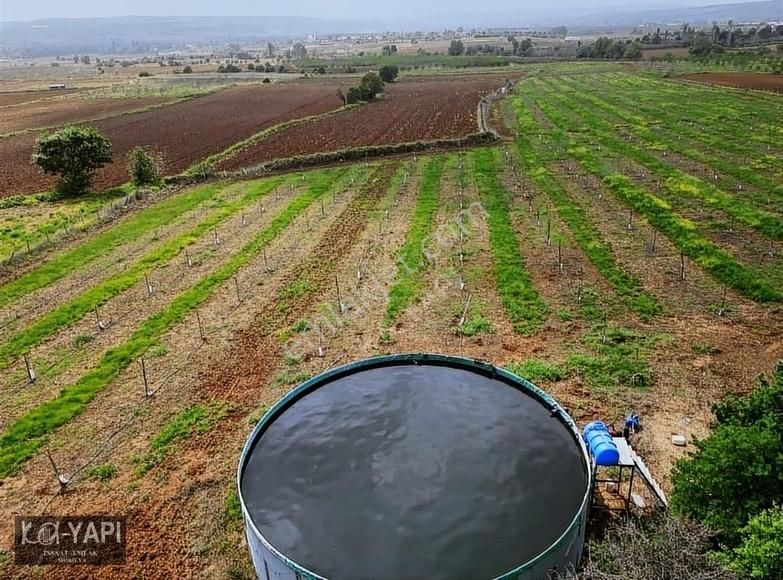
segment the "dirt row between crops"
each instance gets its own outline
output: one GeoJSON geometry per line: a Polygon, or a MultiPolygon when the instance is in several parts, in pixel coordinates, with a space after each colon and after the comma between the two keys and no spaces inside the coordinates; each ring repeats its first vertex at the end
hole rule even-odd
{"type": "MultiPolygon", "coordinates": [[[[114,162],[97,172],[95,187],[103,190],[127,182],[126,154],[134,145],[146,146],[162,152],[166,159],[166,174],[180,173],[197,161],[224,150],[230,146],[274,125],[293,119],[324,113],[342,106],[334,86],[326,84],[292,82],[272,85],[244,85],[231,87],[220,91],[149,111],[108,118],[92,124],[112,141],[114,162]]],[[[0,140],[0,197],[51,190],[55,182],[54,178],[45,175],[29,162],[36,136],[31,133],[0,140]]]]}
{"type": "Polygon", "coordinates": [[[704,73],[685,74],[680,78],[704,84],[724,86],[736,88],[769,91],[783,93],[783,75],[775,74],[749,73],[704,73]]]}
{"type": "Polygon", "coordinates": [[[90,312],[77,322],[51,336],[33,350],[31,358],[41,376],[33,387],[26,382],[24,363],[20,362],[12,367],[0,371],[0,382],[8,386],[0,403],[0,421],[6,425],[38,404],[55,396],[61,388],[75,382],[85,369],[94,366],[105,351],[127,340],[136,329],[139,323],[165,308],[174,297],[220,267],[261,230],[269,224],[291,199],[292,191],[287,189],[277,202],[274,197],[266,201],[263,212],[246,212],[246,226],[242,227],[242,212],[226,221],[217,232],[221,245],[215,245],[214,234],[210,231],[193,244],[190,249],[193,266],[189,268],[183,259],[173,260],[149,272],[149,278],[155,293],[148,295],[146,280],[142,279],[131,288],[105,302],[100,309],[101,318],[111,325],[104,331],[97,330],[94,314],[90,312]],[[62,371],[46,377],[42,371],[47,368],[58,368],[62,371]],[[79,338],[92,337],[85,345],[78,344],[79,338]]]}
{"type": "MultiPolygon", "coordinates": [[[[55,497],[50,468],[38,456],[27,463],[19,475],[7,478],[0,490],[0,504],[9,511],[46,511],[51,503],[69,513],[94,513],[95,509],[129,514],[132,520],[138,512],[150,508],[150,491],[165,483],[165,470],[141,479],[133,475],[132,456],[145,452],[165,421],[191,403],[204,398],[199,386],[201,374],[210,367],[225,366],[228,362],[227,354],[234,350],[238,334],[254,320],[274,310],[274,297],[295,276],[298,269],[321,248],[333,243],[335,232],[345,231],[344,221],[355,214],[346,209],[356,207],[356,196],[347,191],[325,199],[325,215],[320,217],[320,208],[308,220],[301,216],[266,248],[271,271],[265,271],[265,262],[260,255],[244,268],[238,276],[240,288],[248,293],[241,303],[237,303],[234,284],[228,281],[199,311],[207,336],[206,343],[200,340],[194,314],[169,330],[160,342],[169,352],[161,358],[148,361],[148,370],[155,395],[144,403],[139,371],[135,366],[126,370],[77,417],[55,433],[52,448],[57,462],[71,474],[95,452],[95,465],[108,460],[126,466],[110,489],[92,480],[84,480],[85,472],[67,495],[55,497]],[[30,495],[31,485],[39,491],[30,495]],[[114,435],[115,429],[124,425],[123,429],[114,435]],[[311,230],[304,236],[308,222],[311,230]]],[[[143,550],[146,555],[135,563],[148,571],[144,558],[155,559],[155,554],[167,547],[143,542],[143,534],[155,532],[154,528],[132,523],[131,550],[143,550]]],[[[103,569],[103,574],[128,577],[127,567],[115,570],[103,569]]],[[[190,514],[214,521],[218,511],[213,510],[200,514],[190,514]]],[[[70,577],[79,577],[80,573],[72,569],[62,572],[70,577]]],[[[17,569],[17,575],[34,574],[35,570],[17,569]]],[[[181,465],[182,455],[171,457],[175,465],[181,465]]],[[[4,541],[8,536],[6,528],[0,535],[4,541]]],[[[171,522],[164,520],[154,524],[165,526],[171,522]]],[[[179,541],[187,542],[188,538],[180,535],[179,541]]],[[[277,340],[274,334],[268,338],[273,342],[277,340]]],[[[84,575],[94,572],[93,568],[85,571],[84,575]]],[[[239,418],[235,410],[230,417],[239,418]]]]}
{"type": "Polygon", "coordinates": [[[396,83],[388,85],[382,99],[335,115],[282,130],[246,148],[217,165],[220,170],[236,170],[261,164],[276,159],[376,145],[384,145],[462,137],[478,132],[477,107],[482,97],[495,91],[505,82],[506,77],[495,74],[473,77],[405,77],[396,83]]]}

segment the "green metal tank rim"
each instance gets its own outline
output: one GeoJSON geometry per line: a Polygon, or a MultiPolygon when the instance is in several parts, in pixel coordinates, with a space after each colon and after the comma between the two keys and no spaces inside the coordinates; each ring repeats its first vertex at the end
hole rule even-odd
{"type": "Polygon", "coordinates": [[[329,580],[300,565],[275,548],[258,529],[250,516],[244,501],[241,485],[242,477],[247,460],[257,441],[269,425],[290,406],[305,395],[326,383],[360,371],[387,366],[425,363],[429,365],[450,367],[476,371],[492,378],[498,378],[526,392],[541,403],[569,429],[582,454],[587,480],[586,490],[581,504],[570,524],[552,544],[531,560],[490,580],[509,580],[537,564],[561,546],[585,514],[588,504],[592,487],[592,460],[576,424],[562,406],[550,395],[526,379],[507,370],[477,359],[429,353],[404,353],[370,357],[333,368],[308,379],[291,390],[273,405],[260,419],[246,441],[238,462],[236,484],[244,522],[251,527],[254,534],[266,548],[305,580],[329,580]]]}

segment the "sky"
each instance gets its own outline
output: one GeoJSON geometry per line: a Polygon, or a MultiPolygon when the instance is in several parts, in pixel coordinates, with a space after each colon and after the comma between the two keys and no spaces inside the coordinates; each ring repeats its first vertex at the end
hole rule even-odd
{"type": "Polygon", "coordinates": [[[48,17],[71,18],[104,16],[147,15],[209,16],[222,15],[253,16],[308,16],[321,18],[403,22],[408,19],[450,13],[524,11],[537,16],[555,16],[569,10],[584,10],[588,5],[593,12],[637,9],[699,6],[740,2],[745,0],[590,0],[583,2],[564,0],[554,3],[547,0],[486,0],[478,4],[473,0],[394,0],[387,2],[360,0],[298,0],[294,2],[259,2],[255,0],[226,0],[219,2],[207,0],[0,0],[0,21],[29,20],[48,17]]]}

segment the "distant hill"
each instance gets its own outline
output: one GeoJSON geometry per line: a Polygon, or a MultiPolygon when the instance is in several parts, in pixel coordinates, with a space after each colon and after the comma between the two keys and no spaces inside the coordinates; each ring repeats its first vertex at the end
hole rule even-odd
{"type": "Polygon", "coordinates": [[[580,23],[587,26],[594,25],[636,25],[646,23],[664,24],[673,23],[688,23],[692,25],[710,24],[715,21],[724,22],[731,20],[737,23],[750,22],[783,21],[783,0],[765,0],[754,2],[726,4],[687,8],[674,8],[636,11],[625,13],[607,13],[581,18],[580,23]]]}
{"type": "Polygon", "coordinates": [[[737,22],[783,21],[783,0],[763,0],[761,1],[684,8],[676,7],[641,9],[632,5],[620,6],[610,12],[605,3],[597,7],[585,2],[558,10],[552,4],[540,3],[525,6],[513,11],[463,13],[455,12],[426,19],[412,19],[396,24],[393,29],[425,29],[437,26],[454,28],[461,26],[468,28],[478,27],[497,28],[538,27],[543,28],[565,25],[572,29],[605,28],[618,27],[630,28],[643,24],[664,24],[687,23],[698,26],[716,21],[723,22],[730,20],[737,22]]]}
{"type": "Polygon", "coordinates": [[[334,20],[303,17],[230,17],[135,16],[99,18],[43,19],[25,22],[0,22],[0,55],[24,57],[92,53],[106,54],[173,50],[195,44],[219,45],[234,42],[250,42],[302,36],[357,32],[379,32],[385,30],[432,30],[461,26],[466,28],[497,27],[542,27],[565,25],[572,28],[633,27],[642,24],[671,24],[687,22],[697,26],[715,21],[724,22],[730,19],[738,22],[783,21],[783,0],[764,0],[754,2],[717,5],[689,8],[671,8],[636,10],[632,7],[619,8],[609,13],[585,4],[559,11],[544,3],[513,11],[470,13],[443,13],[432,17],[381,23],[356,20],[334,20]]]}
{"type": "Polygon", "coordinates": [[[122,53],[179,48],[191,44],[220,44],[234,42],[245,42],[306,35],[380,30],[384,26],[371,22],[320,19],[303,17],[232,17],[127,16],[121,17],[61,19],[41,19],[25,22],[0,22],[0,53],[16,56],[40,56],[79,53],[122,53]]]}

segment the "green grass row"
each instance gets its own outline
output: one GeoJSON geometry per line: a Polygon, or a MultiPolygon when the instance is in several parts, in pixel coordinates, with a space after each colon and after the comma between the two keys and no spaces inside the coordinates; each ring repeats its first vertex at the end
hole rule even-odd
{"type": "MultiPolygon", "coordinates": [[[[694,223],[675,213],[667,202],[637,186],[628,177],[609,169],[588,147],[580,145],[571,138],[567,138],[569,144],[568,153],[578,161],[585,170],[599,178],[626,204],[648,220],[651,225],[666,235],[679,250],[719,281],[747,297],[759,302],[783,301],[783,291],[776,285],[767,280],[759,271],[742,264],[734,257],[703,236],[694,223]]],[[[559,114],[552,114],[549,118],[557,128],[553,131],[564,138],[564,133],[574,129],[573,125],[559,114]]]]}
{"type": "Polygon", "coordinates": [[[270,192],[283,181],[279,178],[265,180],[250,186],[239,199],[224,204],[210,214],[192,229],[162,244],[116,275],[85,291],[73,299],[60,305],[0,345],[0,369],[5,368],[27,351],[58,331],[75,323],[95,308],[132,287],[143,279],[146,271],[169,261],[210,231],[243,209],[254,203],[270,192]]]}
{"type": "MultiPolygon", "coordinates": [[[[614,125],[595,114],[592,109],[581,105],[577,100],[587,97],[571,93],[567,95],[556,87],[549,86],[548,98],[540,100],[540,107],[550,118],[554,115],[563,115],[563,111],[570,111],[607,150],[616,155],[626,157],[645,167],[652,173],[661,178],[664,186],[674,197],[685,196],[702,201],[732,217],[743,224],[774,240],[783,240],[783,220],[780,216],[745,202],[741,197],[726,192],[703,180],[688,174],[662,161],[655,156],[629,142],[614,137],[614,125]]],[[[663,150],[670,149],[669,144],[654,140],[663,150]]]]}
{"type": "Polygon", "coordinates": [[[424,165],[420,170],[422,177],[406,240],[398,255],[399,271],[395,283],[390,292],[385,318],[385,326],[391,326],[402,311],[419,299],[424,288],[425,282],[424,273],[427,267],[425,250],[434,226],[434,220],[440,197],[440,183],[446,161],[446,156],[436,156],[419,161],[424,165]]]}
{"type": "Polygon", "coordinates": [[[42,288],[83,267],[99,257],[150,232],[169,224],[179,216],[198,207],[211,199],[225,186],[221,185],[208,185],[179,193],[133,215],[107,230],[91,238],[73,249],[56,256],[13,281],[0,287],[0,308],[29,293],[42,288]]]}
{"type": "Polygon", "coordinates": [[[76,382],[62,389],[58,396],[29,411],[8,425],[0,436],[0,478],[5,478],[17,470],[44,445],[46,436],[82,412],[90,402],[131,364],[157,343],[162,335],[212,296],[216,290],[256,256],[316,200],[332,189],[340,186],[346,176],[359,173],[361,169],[353,168],[347,171],[327,170],[311,174],[308,189],[294,198],[269,224],[216,271],[204,277],[192,287],[182,292],[164,309],[143,321],[124,343],[107,351],[96,365],[76,382]]]}
{"type": "Polygon", "coordinates": [[[519,242],[510,217],[511,207],[509,196],[498,179],[497,173],[502,162],[499,149],[481,149],[471,152],[474,175],[482,204],[488,215],[489,238],[493,259],[497,289],[505,310],[514,326],[516,332],[527,335],[535,333],[545,323],[547,316],[547,307],[536,290],[519,249],[519,242]]]}
{"type": "Polygon", "coordinates": [[[618,265],[612,250],[588,216],[584,208],[572,198],[556,180],[547,166],[545,158],[536,150],[530,136],[538,133],[541,129],[530,111],[519,98],[513,96],[512,101],[516,114],[518,125],[516,143],[523,170],[549,198],[560,217],[570,230],[577,244],[614,290],[641,319],[648,320],[661,312],[661,307],[655,297],[644,289],[640,281],[618,265]]]}

